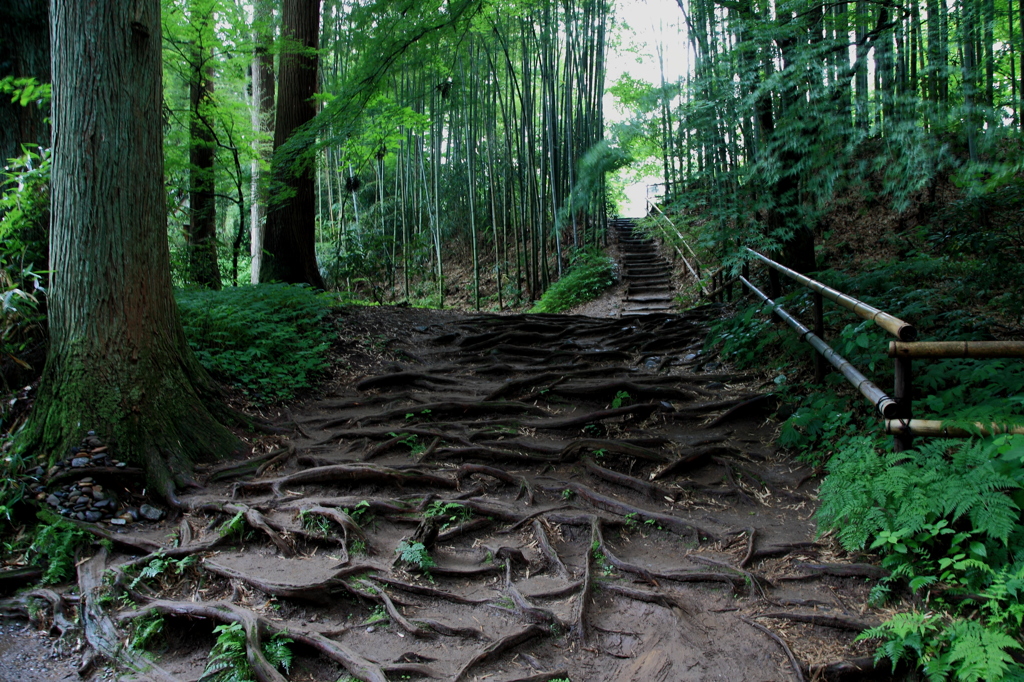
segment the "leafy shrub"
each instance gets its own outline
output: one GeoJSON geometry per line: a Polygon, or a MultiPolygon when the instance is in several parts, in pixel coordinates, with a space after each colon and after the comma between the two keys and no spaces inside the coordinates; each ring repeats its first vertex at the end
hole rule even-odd
{"type": "Polygon", "coordinates": [[[10,161],[0,180],[0,316],[0,362],[6,391],[15,382],[23,385],[42,369],[46,339],[46,320],[44,294],[46,286],[45,273],[37,269],[46,266],[48,255],[50,156],[48,149],[38,151],[26,150],[23,155],[10,161]]]}
{"type": "Polygon", "coordinates": [[[240,388],[255,401],[266,403],[290,399],[299,390],[310,388],[328,366],[327,352],[330,345],[329,307],[324,300],[307,287],[281,284],[266,284],[253,287],[238,287],[221,291],[193,290],[176,292],[185,333],[200,362],[216,379],[240,388]]]}
{"type": "Polygon", "coordinates": [[[585,302],[598,298],[602,292],[615,282],[615,268],[613,260],[596,251],[582,253],[564,276],[549,287],[529,312],[536,313],[559,313],[585,302]]]}

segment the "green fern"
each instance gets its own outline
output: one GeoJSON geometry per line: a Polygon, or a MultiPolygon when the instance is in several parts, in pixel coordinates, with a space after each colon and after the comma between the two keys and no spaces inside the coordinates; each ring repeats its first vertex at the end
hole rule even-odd
{"type": "Polygon", "coordinates": [[[894,671],[901,661],[918,662],[929,680],[936,682],[955,680],[959,682],[992,682],[1024,679],[1024,669],[1014,662],[1010,652],[1023,648],[1014,638],[1005,633],[976,621],[957,618],[949,620],[938,614],[912,612],[897,614],[890,620],[861,634],[857,640],[880,639],[884,641],[876,653],[876,662],[887,657],[892,663],[894,671]]]}
{"type": "MultiPolygon", "coordinates": [[[[236,622],[229,624],[219,625],[214,629],[217,639],[211,651],[203,677],[205,682],[255,682],[255,673],[248,661],[246,653],[246,639],[244,629],[241,623],[236,622]]],[[[276,668],[282,669],[286,672],[290,669],[292,654],[288,646],[293,641],[282,633],[278,633],[262,644],[263,654],[269,663],[276,668]]]]}
{"type": "MultiPolygon", "coordinates": [[[[943,518],[953,525],[970,526],[970,535],[985,542],[997,541],[1006,544],[1019,522],[1020,509],[1011,492],[1020,490],[1024,475],[1019,459],[1014,463],[1005,457],[1005,440],[966,442],[937,440],[924,443],[917,451],[885,454],[876,452],[869,438],[855,440],[832,460],[830,473],[821,486],[822,505],[817,515],[821,528],[836,530],[838,538],[848,550],[861,550],[883,532],[909,537],[927,529],[943,518]]],[[[894,545],[890,549],[900,552],[901,546],[894,545]]]]}

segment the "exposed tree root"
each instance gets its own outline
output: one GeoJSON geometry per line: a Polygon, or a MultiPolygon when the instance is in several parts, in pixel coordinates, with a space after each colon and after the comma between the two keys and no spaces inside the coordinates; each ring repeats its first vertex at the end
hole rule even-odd
{"type": "Polygon", "coordinates": [[[599,509],[612,512],[624,517],[631,514],[641,521],[652,520],[661,526],[677,534],[689,537],[697,536],[698,540],[716,542],[720,539],[717,534],[707,529],[675,516],[640,508],[601,494],[581,484],[570,481],[565,483],[564,488],[571,490],[577,495],[599,509]]]}
{"type": "Polygon", "coordinates": [[[515,499],[519,499],[525,495],[527,505],[532,505],[534,501],[534,494],[533,487],[525,477],[518,477],[496,468],[477,464],[464,464],[457,470],[456,475],[461,484],[463,480],[471,475],[486,475],[511,485],[518,486],[519,491],[515,499]]]}
{"type": "Polygon", "coordinates": [[[342,578],[348,576],[376,570],[376,566],[366,565],[355,565],[347,566],[336,571],[328,578],[316,583],[300,585],[276,583],[243,572],[216,562],[212,559],[206,559],[203,563],[203,568],[211,573],[227,578],[241,581],[270,596],[292,598],[306,600],[321,600],[327,593],[340,590],[345,591],[351,591],[342,578]]]}
{"type": "Polygon", "coordinates": [[[453,489],[457,487],[457,481],[430,473],[398,469],[367,464],[344,464],[309,469],[277,478],[243,483],[235,485],[234,494],[269,490],[279,497],[283,486],[316,483],[342,482],[347,483],[376,483],[396,486],[419,485],[444,489],[453,489]]]}
{"type": "Polygon", "coordinates": [[[471,669],[479,665],[495,659],[506,651],[536,637],[546,634],[546,629],[538,625],[534,624],[523,629],[506,636],[493,642],[468,661],[453,678],[453,682],[459,682],[465,679],[471,669]]]}
{"type": "Polygon", "coordinates": [[[777,643],[783,650],[790,662],[798,682],[805,682],[805,678],[803,673],[803,669],[790,648],[781,638],[769,629],[742,615],[736,616],[744,622],[767,635],[777,643]]]}
{"type": "Polygon", "coordinates": [[[94,556],[78,565],[78,579],[80,591],[80,617],[87,642],[93,653],[86,652],[81,669],[84,674],[96,664],[98,658],[117,662],[137,672],[145,672],[149,678],[157,682],[173,682],[178,679],[135,651],[123,647],[119,634],[112,620],[102,609],[100,597],[107,556],[107,548],[101,548],[94,556]]]}
{"type": "Polygon", "coordinates": [[[567,579],[570,575],[568,570],[551,544],[541,519],[534,519],[532,525],[534,535],[538,542],[538,546],[547,563],[548,566],[553,567],[557,575],[567,579]]]}
{"type": "Polygon", "coordinates": [[[797,563],[792,567],[805,571],[803,575],[780,576],[778,580],[804,580],[813,578],[823,575],[827,575],[839,577],[859,577],[873,579],[879,579],[889,576],[889,571],[881,567],[869,564],[821,564],[797,563]]]}
{"type": "Polygon", "coordinates": [[[199,603],[162,600],[154,600],[142,606],[141,610],[120,614],[121,619],[133,618],[151,609],[165,615],[210,619],[222,623],[242,623],[245,632],[247,659],[254,669],[258,682],[287,682],[286,678],[268,662],[262,652],[262,639],[282,632],[294,640],[310,646],[343,666],[352,675],[367,682],[388,682],[385,672],[377,665],[318,633],[306,633],[297,628],[290,629],[261,617],[246,609],[225,601],[199,603]]]}
{"type": "Polygon", "coordinates": [[[601,591],[648,603],[656,604],[672,610],[678,609],[685,613],[690,609],[678,598],[659,592],[653,592],[630,587],[619,583],[608,581],[602,581],[600,587],[601,591]]]}
{"type": "Polygon", "coordinates": [[[563,459],[570,462],[570,456],[583,451],[589,451],[594,452],[603,451],[610,454],[618,454],[633,457],[642,460],[658,463],[670,462],[670,458],[656,451],[620,440],[598,439],[581,439],[573,442],[564,448],[561,453],[563,459]]]}
{"type": "Polygon", "coordinates": [[[862,632],[872,627],[873,625],[839,616],[830,616],[822,614],[810,614],[785,612],[783,613],[768,613],[758,614],[757,618],[764,618],[781,619],[846,630],[857,632],[862,632]]]}

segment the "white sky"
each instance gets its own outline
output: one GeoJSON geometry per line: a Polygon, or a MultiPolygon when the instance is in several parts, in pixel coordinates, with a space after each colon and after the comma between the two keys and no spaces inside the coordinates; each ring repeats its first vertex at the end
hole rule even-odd
{"type": "MultiPolygon", "coordinates": [[[[616,31],[619,44],[610,48],[607,66],[607,85],[611,86],[625,73],[655,85],[659,84],[661,78],[657,54],[657,44],[662,43],[664,53],[665,82],[673,82],[686,72],[691,59],[684,29],[684,18],[676,0],[615,0],[614,10],[617,22],[626,24],[627,28],[620,26],[616,31]]],[[[638,217],[646,214],[646,197],[647,185],[662,182],[663,177],[645,177],[627,189],[628,204],[619,207],[620,215],[638,217]]],[[[615,97],[605,94],[605,118],[609,123],[626,118],[615,105],[615,97]]]]}

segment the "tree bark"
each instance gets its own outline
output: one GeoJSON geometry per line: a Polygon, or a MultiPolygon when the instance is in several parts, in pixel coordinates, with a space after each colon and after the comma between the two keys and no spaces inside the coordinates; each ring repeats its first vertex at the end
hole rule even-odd
{"type": "Polygon", "coordinates": [[[166,223],[161,120],[161,28],[159,0],[54,0],[51,13],[53,44],[53,137],[50,320],[51,345],[32,418],[22,441],[25,450],[56,460],[91,428],[123,458],[146,468],[149,485],[174,502],[174,485],[187,483],[195,460],[222,456],[242,446],[212,415],[206,405],[218,391],[187,346],[172,293],[166,223]]]}
{"type": "Polygon", "coordinates": [[[257,158],[252,161],[250,225],[251,284],[259,284],[262,263],[267,197],[263,167],[271,164],[270,144],[263,141],[264,136],[268,136],[274,128],[275,80],[273,56],[268,48],[274,36],[271,26],[271,0],[258,0],[254,7],[254,52],[252,66],[252,112],[253,128],[257,135],[257,158]]]}
{"type": "Polygon", "coordinates": [[[260,279],[265,282],[274,280],[292,283],[307,283],[320,289],[325,286],[318,267],[315,250],[315,225],[316,211],[313,161],[305,156],[295,143],[287,144],[297,129],[314,117],[317,82],[320,5],[319,0],[284,0],[282,16],[282,36],[291,43],[281,57],[272,167],[272,191],[284,196],[283,200],[275,201],[268,211],[260,279]]]}

